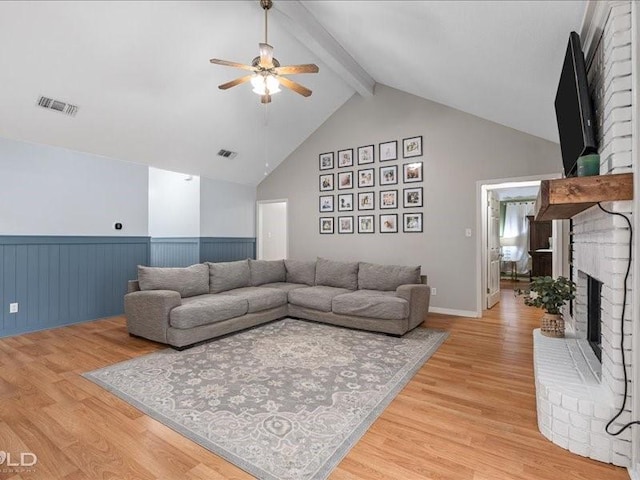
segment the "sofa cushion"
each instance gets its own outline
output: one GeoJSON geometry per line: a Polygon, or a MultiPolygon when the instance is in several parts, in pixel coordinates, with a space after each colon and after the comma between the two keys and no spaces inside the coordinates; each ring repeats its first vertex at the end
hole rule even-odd
{"type": "Polygon", "coordinates": [[[295,289],[307,287],[307,285],[303,284],[292,283],[280,282],[275,283],[270,283],[259,286],[262,288],[273,288],[281,290],[288,292],[295,289]]]}
{"type": "Polygon", "coordinates": [[[286,282],[297,284],[305,284],[311,286],[315,286],[316,265],[316,261],[305,261],[285,259],[286,277],[286,282]]]}
{"type": "Polygon", "coordinates": [[[248,310],[248,301],[240,297],[221,295],[213,295],[208,294],[189,298],[184,300],[182,305],[171,310],[170,315],[170,325],[175,328],[182,329],[186,329],[218,322],[229,319],[242,316],[246,314],[248,310]]]}
{"type": "Polygon", "coordinates": [[[333,298],[332,303],[332,313],[377,319],[394,320],[406,319],[409,315],[409,303],[404,299],[395,296],[394,292],[385,292],[369,290],[359,290],[355,292],[339,295],[333,298]]]}
{"type": "Polygon", "coordinates": [[[356,290],[358,286],[358,262],[346,262],[330,260],[318,257],[316,264],[316,272],[315,281],[316,285],[329,286],[339,288],[343,288],[351,290],[356,290]]]}
{"type": "Polygon", "coordinates": [[[287,292],[279,289],[260,287],[244,287],[227,291],[223,294],[226,296],[232,296],[246,300],[248,303],[248,313],[252,313],[278,307],[287,304],[287,292]]]}
{"type": "Polygon", "coordinates": [[[144,291],[147,290],[170,290],[178,292],[182,298],[209,293],[209,270],[206,264],[197,264],[189,267],[181,268],[148,267],[144,266],[138,266],[138,276],[139,288],[144,291]]]}
{"type": "Polygon", "coordinates": [[[250,275],[250,284],[253,286],[259,286],[267,283],[284,282],[286,277],[285,265],[283,260],[268,261],[264,260],[255,260],[249,259],[250,275]]]}
{"type": "Polygon", "coordinates": [[[315,286],[313,287],[308,287],[291,290],[288,295],[289,303],[299,306],[313,309],[325,312],[331,312],[332,300],[335,296],[351,292],[346,289],[327,286],[315,286]]]}
{"type": "Polygon", "coordinates": [[[210,281],[209,290],[210,293],[218,293],[237,288],[246,287],[250,285],[250,270],[248,260],[241,260],[242,261],[212,263],[207,261],[209,269],[210,281]]]}
{"type": "Polygon", "coordinates": [[[366,290],[395,291],[400,285],[409,284],[420,284],[420,266],[410,266],[382,265],[364,262],[360,262],[358,273],[358,288],[366,290]]]}

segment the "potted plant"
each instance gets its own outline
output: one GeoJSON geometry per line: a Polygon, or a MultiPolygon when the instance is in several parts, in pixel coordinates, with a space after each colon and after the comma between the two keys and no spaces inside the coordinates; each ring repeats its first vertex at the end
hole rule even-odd
{"type": "Polygon", "coordinates": [[[573,281],[561,276],[555,279],[549,276],[541,276],[539,277],[534,277],[527,290],[515,289],[516,295],[524,295],[524,303],[529,306],[532,306],[544,309],[545,313],[542,318],[541,327],[541,334],[553,337],[564,337],[564,320],[562,319],[561,308],[566,302],[575,298],[576,285],[573,281]]]}

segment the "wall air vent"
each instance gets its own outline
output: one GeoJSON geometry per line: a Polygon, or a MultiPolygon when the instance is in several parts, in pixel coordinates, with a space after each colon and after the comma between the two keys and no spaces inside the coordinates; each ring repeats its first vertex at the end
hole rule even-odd
{"type": "Polygon", "coordinates": [[[235,158],[238,154],[239,153],[223,149],[220,149],[217,155],[225,158],[229,158],[231,159],[235,158]]]}
{"type": "Polygon", "coordinates": [[[78,106],[67,103],[57,100],[52,99],[47,97],[41,96],[38,100],[37,105],[44,108],[60,112],[70,116],[75,116],[78,110],[78,106]]]}

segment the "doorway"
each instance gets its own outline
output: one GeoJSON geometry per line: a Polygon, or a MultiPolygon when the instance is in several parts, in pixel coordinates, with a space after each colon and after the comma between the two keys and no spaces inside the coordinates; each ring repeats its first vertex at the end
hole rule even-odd
{"type": "Polygon", "coordinates": [[[500,301],[500,289],[512,289],[521,286],[525,288],[528,284],[532,275],[533,257],[549,256],[549,275],[557,276],[563,273],[563,250],[564,238],[568,233],[560,221],[550,222],[549,232],[544,239],[545,245],[531,247],[529,235],[529,225],[534,223],[535,203],[541,179],[559,178],[559,174],[542,176],[477,182],[478,192],[478,207],[477,212],[479,237],[477,249],[477,315],[481,316],[483,310],[492,308],[500,301]],[[532,249],[537,251],[532,255],[532,249]]]}
{"type": "Polygon", "coordinates": [[[288,200],[261,201],[257,201],[257,259],[262,260],[279,260],[288,258],[288,200]]]}

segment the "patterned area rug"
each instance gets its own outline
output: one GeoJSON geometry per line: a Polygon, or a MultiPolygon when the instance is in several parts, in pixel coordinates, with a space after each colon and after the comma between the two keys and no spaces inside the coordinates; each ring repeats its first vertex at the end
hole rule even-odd
{"type": "Polygon", "coordinates": [[[447,337],[448,333],[419,327],[401,338],[291,319],[285,319],[180,352],[168,349],[88,373],[83,375],[159,421],[261,479],[306,480],[326,478],[377,417],[447,337]]]}

